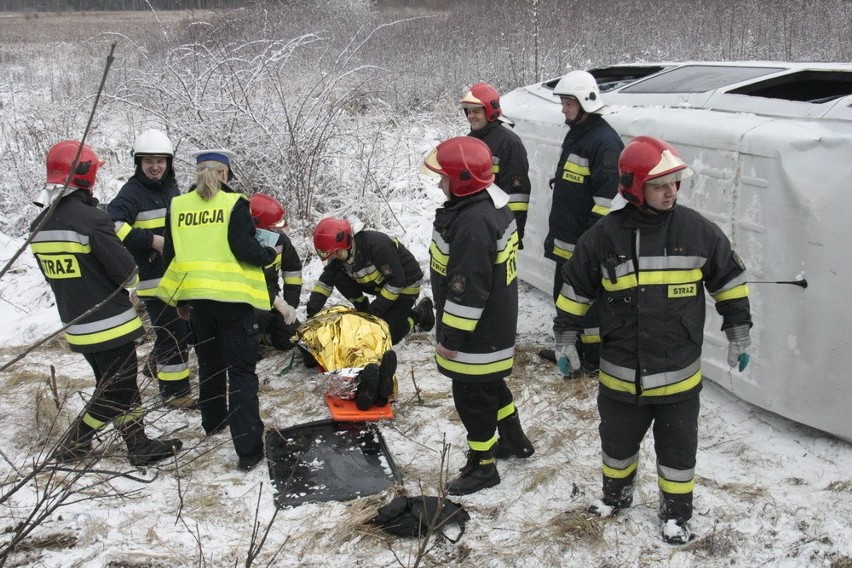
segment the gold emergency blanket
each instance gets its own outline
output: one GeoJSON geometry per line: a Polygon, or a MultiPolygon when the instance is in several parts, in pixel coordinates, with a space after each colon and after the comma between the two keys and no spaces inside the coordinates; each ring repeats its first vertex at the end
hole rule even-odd
{"type": "Polygon", "coordinates": [[[370,363],[379,363],[383,354],[392,347],[388,325],[378,317],[343,306],[333,306],[320,312],[300,326],[297,332],[299,344],[310,352],[325,371],[333,371],[344,368],[361,368],[370,363]]]}

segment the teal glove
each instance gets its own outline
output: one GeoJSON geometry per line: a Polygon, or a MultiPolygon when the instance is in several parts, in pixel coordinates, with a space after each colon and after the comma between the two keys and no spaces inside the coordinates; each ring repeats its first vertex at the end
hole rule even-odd
{"type": "Polygon", "coordinates": [[[574,371],[579,370],[581,365],[579,355],[576,347],[577,331],[555,331],[555,345],[554,350],[556,361],[562,375],[567,377],[574,371]]]}
{"type": "Polygon", "coordinates": [[[751,343],[749,333],[751,328],[747,325],[738,325],[725,330],[729,343],[727,362],[731,368],[736,366],[741,373],[747,367],[750,357],[747,350],[751,343]]]}

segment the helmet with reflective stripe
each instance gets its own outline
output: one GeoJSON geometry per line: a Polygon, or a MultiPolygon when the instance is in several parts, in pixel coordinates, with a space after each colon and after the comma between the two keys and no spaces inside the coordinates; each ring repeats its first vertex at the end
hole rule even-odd
{"type": "Polygon", "coordinates": [[[676,182],[679,189],[680,181],[691,176],[693,172],[680,157],[676,149],[662,140],[647,136],[637,136],[626,145],[619,158],[619,169],[620,175],[618,191],[628,202],[638,207],[644,206],[645,200],[644,186],[646,182],[661,183],[676,182]]]}
{"type": "Polygon", "coordinates": [[[273,197],[266,194],[258,193],[253,195],[249,198],[249,202],[251,214],[255,222],[256,227],[263,229],[274,228],[286,228],[287,224],[286,211],[281,203],[273,197]]]}
{"type": "Polygon", "coordinates": [[[600,91],[594,76],[585,71],[578,70],[570,72],[561,78],[556,85],[553,92],[554,95],[560,97],[572,97],[578,101],[584,112],[593,113],[601,109],[604,105],[600,95],[600,91]]]}
{"type": "Polygon", "coordinates": [[[455,196],[466,196],[480,192],[493,183],[495,178],[492,170],[493,158],[489,147],[481,140],[469,136],[453,137],[441,143],[431,151],[423,165],[430,171],[449,177],[450,187],[450,193],[455,196]]]}
{"type": "Polygon", "coordinates": [[[96,173],[102,162],[92,148],[77,141],[66,140],[57,143],[51,147],[47,154],[46,163],[47,172],[46,183],[62,186],[67,182],[68,186],[92,192],[96,179],[96,173]],[[72,172],[72,166],[79,149],[80,154],[72,172]]]}
{"type": "Polygon", "coordinates": [[[464,108],[475,107],[481,107],[485,109],[486,118],[489,122],[496,120],[502,113],[500,105],[500,96],[497,90],[489,84],[484,82],[479,82],[472,86],[466,93],[458,103],[464,108]]]}
{"type": "Polygon", "coordinates": [[[130,154],[136,159],[139,155],[161,156],[170,158],[174,158],[174,153],[173,146],[167,135],[163,131],[155,129],[149,129],[144,131],[137,137],[130,154]]]}
{"type": "Polygon", "coordinates": [[[352,247],[353,231],[350,223],[346,220],[331,218],[327,218],[320,221],[317,225],[314,231],[313,238],[315,250],[317,254],[322,260],[327,260],[336,250],[348,250],[352,247]]]}

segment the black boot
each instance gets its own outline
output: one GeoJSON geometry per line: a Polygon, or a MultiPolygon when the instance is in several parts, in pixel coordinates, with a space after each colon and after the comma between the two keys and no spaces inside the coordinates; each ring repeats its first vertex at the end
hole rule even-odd
{"type": "Polygon", "coordinates": [[[460,475],[450,482],[447,487],[448,493],[452,495],[465,495],[500,484],[500,478],[491,450],[485,452],[470,450],[467,456],[467,463],[460,471],[460,475]]]}
{"type": "Polygon", "coordinates": [[[535,450],[529,439],[526,436],[522,428],[517,411],[511,415],[497,423],[499,437],[494,452],[494,456],[499,459],[514,457],[525,459],[533,455],[535,450]]]}
{"type": "Polygon", "coordinates": [[[128,448],[128,456],[130,464],[134,466],[147,466],[174,455],[183,447],[180,439],[168,439],[164,440],[158,439],[152,440],[147,437],[144,430],[144,425],[141,418],[133,421],[117,426],[128,448]]]}
{"type": "Polygon", "coordinates": [[[434,308],[432,300],[425,296],[422,300],[415,305],[412,311],[416,318],[417,328],[421,331],[427,332],[433,329],[435,322],[434,308]]]}
{"type": "Polygon", "coordinates": [[[374,363],[368,363],[361,371],[358,376],[359,382],[356,391],[355,403],[358,409],[364,411],[369,410],[377,401],[380,384],[380,367],[374,363]]]}
{"type": "Polygon", "coordinates": [[[53,459],[61,463],[68,463],[78,461],[84,459],[90,455],[92,448],[92,439],[95,433],[95,429],[78,419],[72,426],[52,456],[53,459]]]}
{"type": "Polygon", "coordinates": [[[383,354],[379,368],[379,381],[378,394],[376,402],[376,406],[385,406],[393,393],[395,384],[394,377],[397,367],[397,360],[396,353],[392,350],[388,350],[383,354]]]}

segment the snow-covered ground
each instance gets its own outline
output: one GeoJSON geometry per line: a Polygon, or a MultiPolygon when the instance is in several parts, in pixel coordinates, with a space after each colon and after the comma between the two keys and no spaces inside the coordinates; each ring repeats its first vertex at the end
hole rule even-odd
{"type": "MultiPolygon", "coordinates": [[[[472,517],[460,542],[436,541],[419,565],[502,566],[852,566],[852,445],[745,404],[708,381],[702,395],[693,542],[680,548],[662,543],[656,513],[658,501],[652,440],[645,438],[634,507],[609,520],[591,519],[584,509],[599,494],[600,472],[595,380],[565,381],[535,353],[550,342],[552,304],[545,293],[522,283],[515,373],[509,380],[524,425],[537,450],[531,459],[500,461],[501,485],[453,500],[463,505],[472,517]]],[[[464,463],[464,430],[454,411],[449,382],[434,370],[432,335],[417,332],[397,346],[399,391],[394,420],[379,425],[404,482],[384,494],[350,501],[309,504],[276,511],[267,468],[241,473],[227,433],[206,440],[197,413],[155,408],[156,388],[141,375],[151,435],[176,433],[186,444],[175,462],[142,471],[128,466],[119,449],[107,453],[97,466],[99,470],[128,472],[139,480],[92,472],[76,481],[74,496],[42,523],[7,561],[8,566],[246,566],[253,529],[273,523],[254,566],[413,566],[418,542],[385,535],[365,522],[396,493],[437,494],[443,439],[450,443],[450,476],[464,463]]],[[[91,372],[81,356],[67,352],[61,340],[50,343],[0,375],[4,432],[0,445],[0,503],[3,533],[26,520],[46,485],[47,472],[14,491],[14,482],[26,476],[46,442],[55,442],[58,432],[48,433],[50,418],[57,415],[47,384],[54,367],[58,394],[72,393],[58,420],[64,427],[83,404],[76,391],[92,392],[91,372]]],[[[0,363],[59,326],[51,296],[28,251],[0,281],[0,363]]],[[[280,375],[290,356],[265,349],[257,370],[261,379],[261,409],[267,428],[282,428],[329,417],[317,373],[296,362],[292,371],[280,375]]],[[[412,197],[389,202],[406,231],[402,239],[426,267],[432,210],[441,200],[433,179],[411,175],[412,197]]],[[[305,297],[321,266],[314,257],[305,267],[305,297]]],[[[0,236],[3,264],[23,241],[0,236]]],[[[141,357],[148,353],[150,338],[138,348],[141,357]]],[[[107,449],[110,436],[98,445],[107,449]]]]}

